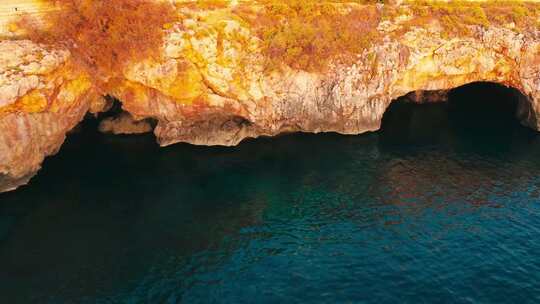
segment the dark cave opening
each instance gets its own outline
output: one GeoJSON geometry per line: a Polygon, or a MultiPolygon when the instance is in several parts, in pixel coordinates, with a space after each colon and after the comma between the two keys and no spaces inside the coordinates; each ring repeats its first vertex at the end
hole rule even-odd
{"type": "Polygon", "coordinates": [[[450,91],[448,98],[448,108],[450,121],[456,125],[474,132],[478,131],[483,132],[491,130],[500,131],[520,125],[517,116],[517,112],[521,93],[517,89],[506,87],[495,83],[481,82],[466,85],[450,91]]]}
{"type": "Polygon", "coordinates": [[[103,110],[104,111],[94,114],[87,112],[83,120],[69,133],[83,133],[86,135],[99,134],[98,130],[100,122],[105,119],[115,117],[119,115],[123,112],[122,105],[121,101],[111,96],[108,95],[103,97],[107,104],[103,110]]]}
{"type": "Polygon", "coordinates": [[[446,142],[460,136],[461,140],[477,141],[495,140],[500,142],[507,141],[519,133],[533,133],[520,123],[519,112],[528,100],[520,91],[496,83],[484,82],[475,82],[441,93],[440,100],[414,100],[408,95],[399,98],[392,103],[384,114],[380,132],[383,142],[394,144],[433,144],[446,142]]]}

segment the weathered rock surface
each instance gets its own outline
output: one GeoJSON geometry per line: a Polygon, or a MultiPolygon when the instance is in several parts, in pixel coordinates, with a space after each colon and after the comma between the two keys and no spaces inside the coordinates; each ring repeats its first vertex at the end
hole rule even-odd
{"type": "Polygon", "coordinates": [[[87,103],[81,101],[62,109],[62,112],[49,112],[26,114],[16,113],[8,114],[0,120],[0,128],[2,132],[0,135],[0,191],[5,191],[12,190],[21,185],[26,184],[29,180],[40,168],[40,166],[46,156],[56,154],[64,141],[66,133],[74,127],[81,120],[88,109],[87,103]]]}
{"type": "Polygon", "coordinates": [[[87,112],[91,103],[96,97],[89,80],[83,75],[77,72],[69,63],[69,54],[63,51],[48,51],[41,47],[28,41],[0,41],[0,115],[0,191],[12,190],[28,181],[38,170],[42,162],[46,156],[55,154],[59,149],[65,138],[66,133],[79,123],[87,112]]]}
{"type": "Polygon", "coordinates": [[[152,132],[153,128],[151,123],[146,120],[142,120],[136,121],[129,113],[123,112],[117,116],[112,117],[108,117],[100,121],[98,128],[100,132],[106,133],[110,133],[118,135],[123,134],[127,135],[130,134],[140,134],[152,132]]]}
{"type": "Polygon", "coordinates": [[[202,12],[169,30],[161,60],[132,64],[125,72],[125,81],[112,93],[123,102],[125,109],[139,117],[152,117],[159,121],[155,134],[162,145],[184,142],[206,145],[236,145],[244,138],[278,134],[284,132],[321,132],[332,131],[347,134],[357,134],[378,129],[384,112],[392,100],[410,92],[447,90],[475,81],[491,81],[516,88],[529,98],[520,110],[523,123],[537,130],[539,70],[538,33],[519,33],[510,29],[498,27],[472,27],[473,34],[469,37],[447,39],[442,29],[430,25],[418,26],[402,34],[396,35],[391,31],[381,26],[380,34],[386,37],[358,56],[354,64],[336,65],[323,73],[312,73],[286,68],[278,73],[265,73],[265,58],[258,51],[258,40],[242,22],[234,20],[222,20],[216,24],[211,23],[212,13],[202,12]],[[197,35],[198,31],[205,31],[205,36],[197,35]]]}
{"type": "MultiPolygon", "coordinates": [[[[379,38],[347,64],[332,61],[326,69],[314,72],[282,66],[278,69],[268,69],[265,55],[261,50],[261,40],[245,21],[230,14],[234,7],[221,9],[182,11],[186,18],[167,26],[161,57],[128,64],[121,77],[110,81],[108,93],[122,102],[122,108],[138,120],[149,118],[158,121],[154,132],[161,146],[184,142],[200,145],[235,145],[247,137],[270,136],[285,132],[337,132],[345,134],[358,134],[379,129],[383,114],[393,99],[414,92],[409,99],[419,102],[444,99],[442,92],[471,82],[488,81],[514,87],[523,93],[518,115],[522,123],[540,131],[540,34],[536,31],[520,32],[508,27],[496,26],[470,26],[471,34],[463,37],[448,37],[442,28],[433,24],[417,25],[405,30],[399,26],[402,18],[380,23],[378,29],[379,38]]],[[[12,189],[28,180],[38,169],[45,156],[54,154],[63,142],[66,132],[78,123],[89,108],[98,111],[103,108],[87,76],[74,67],[69,52],[62,50],[50,50],[28,41],[6,41],[0,43],[0,191],[12,189]]],[[[149,125],[136,124],[127,116],[102,123],[102,130],[114,133],[134,133],[151,130],[149,125]]]]}

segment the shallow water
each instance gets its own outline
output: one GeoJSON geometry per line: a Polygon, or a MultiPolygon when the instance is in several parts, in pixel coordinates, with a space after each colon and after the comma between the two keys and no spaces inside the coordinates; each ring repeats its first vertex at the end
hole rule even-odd
{"type": "Polygon", "coordinates": [[[540,294],[540,136],[512,122],[503,122],[499,117],[492,124],[455,116],[448,105],[398,106],[386,117],[384,131],[359,136],[321,135],[294,135],[248,141],[235,148],[196,147],[182,144],[159,150],[152,137],[118,137],[102,135],[86,130],[71,136],[58,155],[49,159],[31,185],[0,196],[0,303],[383,303],[539,303],[540,294]]]}

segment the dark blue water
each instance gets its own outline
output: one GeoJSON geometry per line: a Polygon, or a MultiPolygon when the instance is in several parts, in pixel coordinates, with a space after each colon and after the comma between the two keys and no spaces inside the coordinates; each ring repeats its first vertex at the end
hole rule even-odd
{"type": "Polygon", "coordinates": [[[152,137],[117,137],[97,134],[89,127],[71,137],[58,155],[46,161],[43,169],[30,185],[15,192],[0,195],[0,303],[539,303],[540,295],[540,136],[505,118],[498,106],[491,112],[470,102],[460,105],[461,100],[495,99],[483,90],[481,95],[452,96],[457,101],[442,105],[415,106],[397,103],[386,115],[383,131],[359,136],[321,135],[293,135],[248,141],[235,148],[215,148],[178,145],[159,150],[152,137]],[[476,117],[464,117],[466,109],[476,117]]]}

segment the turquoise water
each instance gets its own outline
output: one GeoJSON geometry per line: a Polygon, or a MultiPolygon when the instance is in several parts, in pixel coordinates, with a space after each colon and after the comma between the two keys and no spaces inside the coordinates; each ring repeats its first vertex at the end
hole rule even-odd
{"type": "Polygon", "coordinates": [[[182,144],[162,149],[157,148],[152,137],[117,137],[97,134],[89,127],[71,137],[58,155],[49,159],[31,184],[15,192],[0,195],[0,303],[540,303],[540,137],[499,113],[504,106],[494,107],[491,113],[482,107],[470,107],[476,99],[495,99],[491,91],[453,95],[450,104],[416,106],[396,103],[385,118],[383,131],[357,136],[299,134],[247,141],[234,148],[196,147],[182,144]]]}

